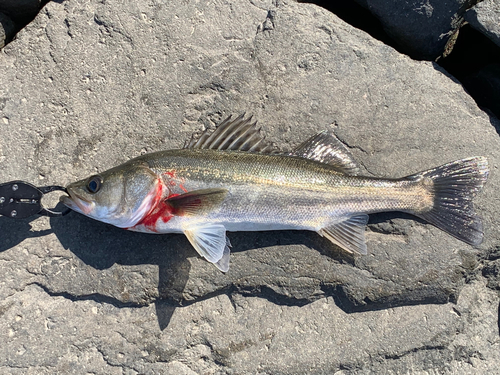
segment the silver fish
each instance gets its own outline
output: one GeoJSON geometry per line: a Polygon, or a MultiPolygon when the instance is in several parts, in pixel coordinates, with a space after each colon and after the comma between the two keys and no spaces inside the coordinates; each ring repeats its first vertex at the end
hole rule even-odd
{"type": "Polygon", "coordinates": [[[403,211],[419,217],[471,245],[479,245],[483,239],[482,225],[473,208],[472,200],[487,180],[489,171],[486,157],[476,157],[455,161],[436,168],[398,179],[384,179],[359,175],[359,168],[347,148],[330,132],[319,133],[288,153],[272,152],[253,122],[241,116],[233,120],[229,117],[211,134],[207,131],[198,139],[192,139],[181,149],[157,152],[138,157],[112,169],[68,185],[69,196],[61,197],[62,202],[70,208],[91,218],[133,231],[153,233],[184,233],[198,253],[225,273],[229,268],[230,245],[225,231],[309,230],[316,232],[347,251],[366,254],[365,229],[370,213],[389,211],[403,211]]]}

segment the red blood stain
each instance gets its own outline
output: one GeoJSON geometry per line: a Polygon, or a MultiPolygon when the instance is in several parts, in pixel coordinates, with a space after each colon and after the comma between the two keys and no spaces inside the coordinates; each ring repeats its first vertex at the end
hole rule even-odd
{"type": "Polygon", "coordinates": [[[152,204],[152,208],[149,213],[144,216],[134,227],[142,225],[148,229],[154,232],[158,232],[156,227],[159,220],[163,221],[165,223],[169,221],[176,214],[176,210],[170,205],[166,201],[168,198],[177,196],[180,194],[172,194],[165,198],[163,196],[163,185],[161,179],[158,179],[157,184],[157,190],[152,204]]]}
{"type": "Polygon", "coordinates": [[[171,219],[178,214],[178,210],[168,203],[167,200],[180,195],[181,194],[170,194],[166,197],[164,197],[164,190],[167,186],[172,187],[178,186],[183,192],[187,192],[183,185],[184,179],[178,177],[175,170],[170,170],[162,173],[163,176],[167,176],[169,178],[159,178],[157,181],[157,190],[153,201],[151,210],[133,227],[141,226],[141,225],[154,232],[158,232],[157,225],[160,219],[163,223],[167,223],[171,219]]]}
{"type": "Polygon", "coordinates": [[[183,186],[184,180],[183,178],[179,178],[177,175],[175,170],[169,170],[171,171],[166,171],[162,174],[168,177],[168,181],[167,182],[169,186],[175,186],[177,185],[182,191],[187,192],[188,192],[186,188],[183,186]]]}

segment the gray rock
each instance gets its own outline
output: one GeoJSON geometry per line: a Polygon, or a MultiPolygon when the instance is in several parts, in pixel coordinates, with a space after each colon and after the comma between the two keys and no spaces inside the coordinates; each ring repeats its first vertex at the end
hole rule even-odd
{"type": "Polygon", "coordinates": [[[498,370],[497,339],[498,294],[486,288],[482,282],[475,282],[465,286],[456,304],[427,304],[348,314],[339,309],[331,298],[322,299],[302,307],[277,305],[262,298],[220,295],[176,310],[168,327],[161,332],[157,325],[154,307],[119,307],[90,300],[76,301],[48,294],[37,286],[32,285],[0,302],[0,337],[5,344],[0,351],[0,372],[12,374],[94,373],[99,374],[198,374],[202,373],[241,374],[307,374],[439,373],[450,374],[473,373],[483,374],[494,373],[498,370]]]}
{"type": "Polygon", "coordinates": [[[467,11],[465,15],[465,20],[473,27],[488,37],[500,47],[500,2],[497,0],[485,0],[480,2],[472,8],[467,11]]]}
{"type": "Polygon", "coordinates": [[[451,1],[431,0],[408,1],[368,0],[354,0],[359,4],[371,11],[381,22],[385,30],[399,45],[405,52],[414,58],[419,59],[434,60],[445,52],[445,48],[450,39],[462,25],[464,13],[475,1],[471,0],[455,0],[451,1]]]}
{"type": "Polygon", "coordinates": [[[22,24],[28,22],[34,18],[40,10],[41,6],[41,0],[2,0],[0,3],[0,11],[8,14],[14,20],[22,24]]]}
{"type": "Polygon", "coordinates": [[[14,35],[15,31],[15,26],[11,19],[6,15],[0,12],[0,48],[2,48],[11,40],[14,35]]]}
{"type": "MultiPolygon", "coordinates": [[[[373,216],[367,233],[369,256],[352,258],[311,232],[230,233],[234,251],[229,272],[225,275],[198,257],[185,238],[179,235],[155,236],[128,232],[73,214],[61,218],[14,221],[1,217],[0,268],[1,361],[4,372],[35,373],[256,373],[296,373],[441,371],[476,366],[486,370],[499,367],[496,353],[487,343],[498,335],[494,320],[498,297],[482,276],[483,254],[498,245],[499,233],[497,200],[500,178],[494,172],[475,206],[485,219],[486,241],[476,250],[427,224],[397,214],[373,216]]],[[[0,77],[0,182],[21,178],[40,185],[64,184],[115,165],[144,152],[180,147],[192,133],[213,126],[229,113],[254,113],[271,141],[288,150],[325,127],[334,131],[372,175],[399,177],[472,155],[487,155],[493,170],[499,161],[498,122],[480,110],[459,84],[430,62],[414,62],[314,5],[265,1],[235,5],[231,2],[156,4],[89,1],[84,8],[73,2],[49,3],[0,55],[3,73],[0,77]]]]}

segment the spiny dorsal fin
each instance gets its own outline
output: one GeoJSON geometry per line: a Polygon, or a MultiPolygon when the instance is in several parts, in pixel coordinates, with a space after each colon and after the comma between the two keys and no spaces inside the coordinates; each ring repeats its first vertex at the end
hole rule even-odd
{"type": "Polygon", "coordinates": [[[226,236],[226,228],[221,224],[200,224],[188,226],[184,229],[184,233],[198,253],[210,262],[215,264],[221,271],[226,272],[229,270],[230,244],[226,236]]]}
{"type": "Polygon", "coordinates": [[[318,231],[319,234],[327,238],[332,242],[351,253],[359,253],[364,255],[367,254],[367,249],[365,241],[365,228],[368,221],[368,215],[360,215],[354,216],[344,221],[329,226],[318,231]]]}
{"type": "Polygon", "coordinates": [[[359,173],[359,168],[352,155],[349,151],[336,137],[332,132],[324,131],[317,134],[305,141],[289,154],[291,156],[296,156],[305,158],[328,164],[334,167],[345,174],[356,175],[359,173]]]}
{"type": "Polygon", "coordinates": [[[184,216],[189,216],[206,213],[206,212],[211,210],[217,206],[223,201],[229,190],[217,188],[211,189],[203,189],[197,190],[165,199],[165,203],[172,207],[173,215],[184,216]]]}
{"type": "Polygon", "coordinates": [[[227,117],[210,135],[208,129],[201,135],[199,139],[192,137],[190,141],[185,144],[184,148],[203,149],[233,150],[264,153],[271,151],[271,147],[268,143],[264,141],[264,137],[260,133],[260,128],[256,128],[256,122],[252,122],[252,116],[246,119],[244,113],[233,120],[231,116],[227,117]]]}

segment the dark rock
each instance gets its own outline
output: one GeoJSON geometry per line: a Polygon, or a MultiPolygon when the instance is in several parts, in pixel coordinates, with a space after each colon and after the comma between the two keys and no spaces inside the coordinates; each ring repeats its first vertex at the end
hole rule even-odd
{"type": "Polygon", "coordinates": [[[471,94],[481,105],[486,107],[498,116],[500,117],[500,64],[490,64],[464,79],[464,83],[471,94]]]}
{"type": "Polygon", "coordinates": [[[400,1],[376,0],[354,0],[371,11],[382,23],[386,32],[398,43],[401,49],[414,58],[419,59],[434,60],[443,54],[448,43],[457,31],[462,25],[464,12],[476,1],[468,0],[444,1],[440,0],[400,1]]]}
{"type": "Polygon", "coordinates": [[[500,290],[500,260],[496,260],[494,261],[488,262],[484,267],[482,271],[483,276],[487,278],[488,282],[487,281],[487,286],[492,289],[500,290]]]}
{"type": "Polygon", "coordinates": [[[9,15],[14,21],[20,24],[25,24],[33,19],[38,13],[41,7],[41,0],[2,0],[0,3],[0,11],[5,13],[9,15]]]}
{"type": "Polygon", "coordinates": [[[471,24],[470,25],[491,39],[495,43],[500,47],[500,2],[493,0],[485,0],[480,2],[472,8],[467,11],[464,19],[471,24]]]}
{"type": "Polygon", "coordinates": [[[0,13],[0,48],[3,48],[11,39],[14,35],[15,31],[15,26],[11,19],[6,15],[2,13],[0,13]]]}

